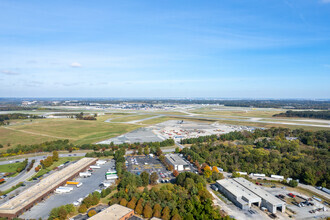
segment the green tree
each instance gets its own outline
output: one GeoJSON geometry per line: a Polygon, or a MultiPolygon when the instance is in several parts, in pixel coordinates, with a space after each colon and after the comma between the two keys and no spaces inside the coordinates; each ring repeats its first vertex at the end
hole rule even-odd
{"type": "Polygon", "coordinates": [[[169,220],[171,216],[170,215],[170,210],[168,206],[167,206],[163,209],[162,213],[162,217],[160,217],[164,220],[169,220]]]}
{"type": "Polygon", "coordinates": [[[153,214],[152,210],[153,211],[149,204],[148,203],[144,206],[143,215],[145,218],[151,218],[152,216],[152,212],[153,214]]]}
{"type": "Polygon", "coordinates": [[[85,204],[84,204],[80,205],[80,206],[78,210],[79,213],[85,213],[87,210],[87,208],[85,204]]]}
{"type": "Polygon", "coordinates": [[[153,212],[153,217],[161,218],[159,217],[161,217],[161,213],[162,209],[159,203],[157,203],[154,205],[153,212]]]}
{"type": "Polygon", "coordinates": [[[149,147],[147,145],[144,149],[144,154],[147,155],[150,153],[149,147]]]}
{"type": "Polygon", "coordinates": [[[150,182],[153,186],[154,185],[157,183],[158,178],[158,174],[155,172],[153,172],[150,176],[150,182]]]}
{"type": "Polygon", "coordinates": [[[148,173],[145,171],[143,171],[140,175],[142,180],[142,184],[143,186],[147,186],[149,183],[149,173],[148,173]]]}
{"type": "Polygon", "coordinates": [[[143,211],[143,208],[142,203],[138,203],[135,208],[135,212],[140,215],[142,215],[143,211]]]}
{"type": "Polygon", "coordinates": [[[58,212],[58,215],[59,219],[64,220],[65,220],[68,214],[65,208],[63,206],[61,207],[60,208],[58,212]]]}
{"type": "Polygon", "coordinates": [[[295,180],[290,180],[289,185],[291,187],[297,187],[298,186],[298,182],[295,180]]]}
{"type": "Polygon", "coordinates": [[[126,206],[128,202],[125,198],[121,199],[120,204],[120,205],[125,206],[126,206]]]}
{"type": "Polygon", "coordinates": [[[53,161],[58,161],[59,159],[59,155],[57,151],[53,151],[53,157],[52,155],[53,159],[52,157],[53,161]]]}
{"type": "Polygon", "coordinates": [[[142,147],[139,147],[138,150],[138,155],[142,155],[142,147]]]}

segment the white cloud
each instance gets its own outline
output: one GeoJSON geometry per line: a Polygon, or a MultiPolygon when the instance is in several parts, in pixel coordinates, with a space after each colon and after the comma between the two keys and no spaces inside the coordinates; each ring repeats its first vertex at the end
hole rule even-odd
{"type": "Polygon", "coordinates": [[[76,68],[78,68],[82,66],[81,64],[77,62],[73,62],[73,64],[72,62],[70,66],[76,68]]]}
{"type": "Polygon", "coordinates": [[[321,0],[322,3],[330,3],[330,0],[321,0]]]}
{"type": "Polygon", "coordinates": [[[2,70],[1,73],[7,75],[19,75],[19,73],[17,72],[12,71],[8,70],[2,70]]]}

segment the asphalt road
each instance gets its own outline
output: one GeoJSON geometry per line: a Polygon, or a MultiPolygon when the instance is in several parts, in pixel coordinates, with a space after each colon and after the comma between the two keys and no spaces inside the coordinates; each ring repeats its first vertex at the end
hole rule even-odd
{"type": "Polygon", "coordinates": [[[99,184],[105,181],[105,173],[110,167],[115,165],[114,160],[112,160],[103,165],[99,165],[102,167],[99,169],[95,169],[91,177],[85,178],[77,178],[76,180],[84,184],[81,187],[77,188],[75,186],[71,186],[75,189],[69,193],[57,194],[53,194],[49,196],[46,200],[34,206],[28,211],[24,213],[19,217],[25,219],[37,219],[41,217],[43,219],[47,219],[50,212],[53,208],[63,205],[67,204],[71,204],[76,201],[80,198],[84,198],[84,197],[98,189],[99,189],[99,184]]]}

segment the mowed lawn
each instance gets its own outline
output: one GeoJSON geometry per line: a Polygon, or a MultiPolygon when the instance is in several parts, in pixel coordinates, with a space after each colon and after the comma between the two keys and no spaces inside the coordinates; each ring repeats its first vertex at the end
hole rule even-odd
{"type": "Polygon", "coordinates": [[[17,163],[15,163],[0,165],[0,172],[3,173],[1,172],[6,173],[15,173],[17,168],[23,163],[21,162],[17,163]]]}
{"type": "Polygon", "coordinates": [[[69,139],[72,143],[77,144],[94,143],[109,138],[114,137],[133,130],[141,126],[138,125],[103,122],[110,116],[103,116],[97,118],[98,120],[94,121],[70,119],[41,119],[35,120],[29,124],[8,126],[8,128],[0,128],[0,143],[7,147],[7,143],[9,143],[13,146],[19,144],[27,144],[40,143],[44,141],[60,139],[69,139]]]}

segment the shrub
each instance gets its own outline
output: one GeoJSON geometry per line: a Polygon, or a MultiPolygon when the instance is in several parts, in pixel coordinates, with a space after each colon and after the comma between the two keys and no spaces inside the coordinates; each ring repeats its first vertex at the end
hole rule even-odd
{"type": "Polygon", "coordinates": [[[80,206],[78,210],[79,213],[85,213],[87,210],[87,208],[85,204],[84,204],[80,205],[80,206]]]}
{"type": "Polygon", "coordinates": [[[97,212],[93,209],[88,212],[88,216],[91,217],[95,215],[96,213],[97,212]]]}

